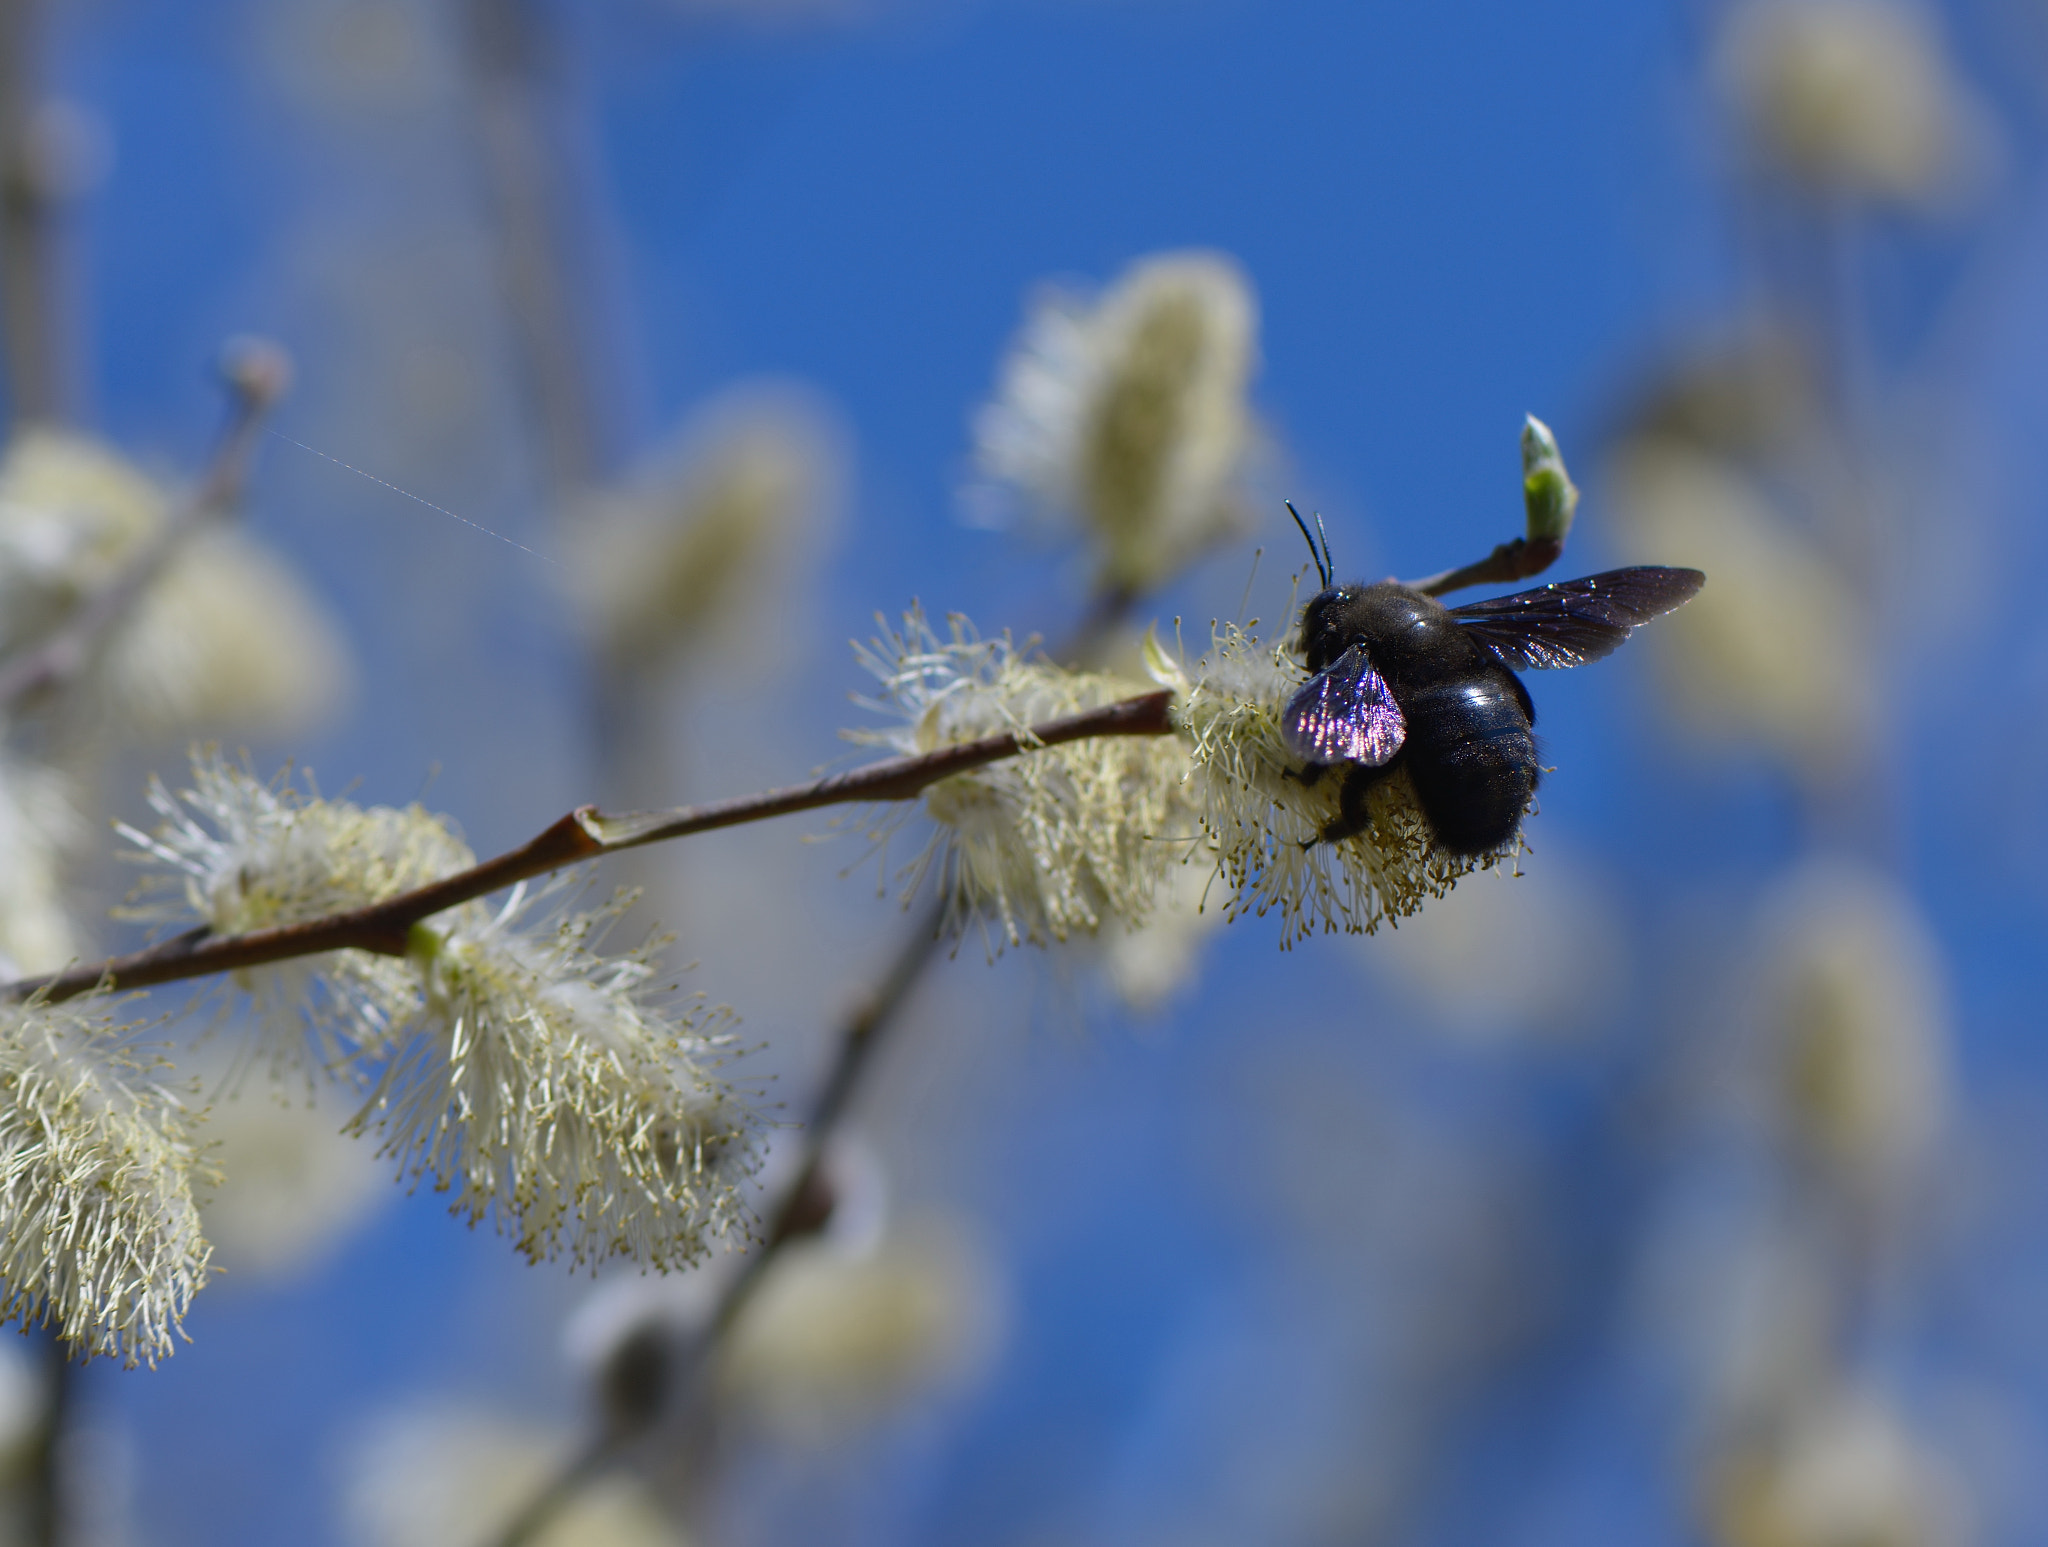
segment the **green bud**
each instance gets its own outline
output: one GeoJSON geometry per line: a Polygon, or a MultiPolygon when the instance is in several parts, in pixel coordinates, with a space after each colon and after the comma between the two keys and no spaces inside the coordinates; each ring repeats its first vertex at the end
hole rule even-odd
{"type": "Polygon", "coordinates": [[[1562,545],[1569,532],[1580,493],[1570,479],[1554,435],[1546,425],[1532,415],[1527,417],[1521,438],[1528,541],[1548,541],[1562,545]]]}
{"type": "Polygon", "coordinates": [[[432,970],[443,954],[447,941],[443,933],[424,921],[418,921],[409,926],[406,939],[407,958],[424,970],[432,970]]]}

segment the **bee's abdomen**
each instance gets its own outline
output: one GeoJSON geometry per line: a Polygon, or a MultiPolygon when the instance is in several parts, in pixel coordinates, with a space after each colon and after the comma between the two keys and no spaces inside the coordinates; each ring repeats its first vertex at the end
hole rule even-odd
{"type": "Polygon", "coordinates": [[[1533,733],[1508,673],[1502,671],[1429,686],[1411,694],[1404,704],[1410,731],[1406,751],[1415,791],[1441,848],[1460,855],[1495,850],[1513,837],[1537,784],[1538,768],[1533,733]]]}

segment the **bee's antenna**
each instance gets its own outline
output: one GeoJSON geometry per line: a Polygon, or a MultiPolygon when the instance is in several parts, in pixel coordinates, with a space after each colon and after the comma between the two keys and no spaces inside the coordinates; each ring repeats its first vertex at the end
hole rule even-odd
{"type": "Polygon", "coordinates": [[[1324,562],[1323,567],[1326,587],[1334,582],[1334,562],[1330,552],[1327,535],[1319,510],[1315,515],[1318,535],[1321,537],[1324,562]]]}
{"type": "MultiPolygon", "coordinates": [[[[1325,534],[1323,550],[1318,552],[1315,537],[1310,534],[1307,524],[1291,501],[1283,502],[1296,523],[1309,547],[1323,587],[1327,589],[1332,584],[1332,569],[1327,557],[1327,539],[1325,534]]],[[[1318,531],[1323,527],[1319,513],[1317,519],[1318,531]]]]}

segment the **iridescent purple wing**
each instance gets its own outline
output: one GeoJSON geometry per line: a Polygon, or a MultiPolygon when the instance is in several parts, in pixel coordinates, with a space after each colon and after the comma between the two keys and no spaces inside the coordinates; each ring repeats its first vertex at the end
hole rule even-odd
{"type": "Polygon", "coordinates": [[[1301,687],[1283,711],[1281,723],[1284,738],[1292,753],[1315,765],[1355,762],[1371,766],[1383,765],[1397,753],[1405,738],[1405,722],[1388,686],[1372,666],[1362,646],[1354,645],[1301,687]]]}
{"type": "Polygon", "coordinates": [[[1702,573],[1694,569],[1646,566],[1617,570],[1450,609],[1452,618],[1484,644],[1503,665],[1516,670],[1564,668],[1599,660],[1617,648],[1635,627],[1678,606],[1696,593],[1705,581],[1702,573]]]}

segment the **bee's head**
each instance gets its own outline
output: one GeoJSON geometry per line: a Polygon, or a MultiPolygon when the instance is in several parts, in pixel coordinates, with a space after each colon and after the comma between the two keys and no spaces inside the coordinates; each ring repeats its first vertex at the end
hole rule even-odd
{"type": "Polygon", "coordinates": [[[1353,640],[1357,627],[1354,617],[1356,606],[1366,588],[1359,585],[1327,586],[1304,606],[1296,644],[1311,672],[1320,671],[1345,650],[1353,640]]]}
{"type": "Polygon", "coordinates": [[[1434,599],[1392,579],[1370,584],[1358,582],[1328,587],[1311,599],[1304,608],[1296,644],[1310,672],[1322,671],[1353,645],[1364,645],[1383,675],[1405,671],[1404,664],[1441,648],[1447,635],[1456,636],[1456,625],[1434,599]]]}

